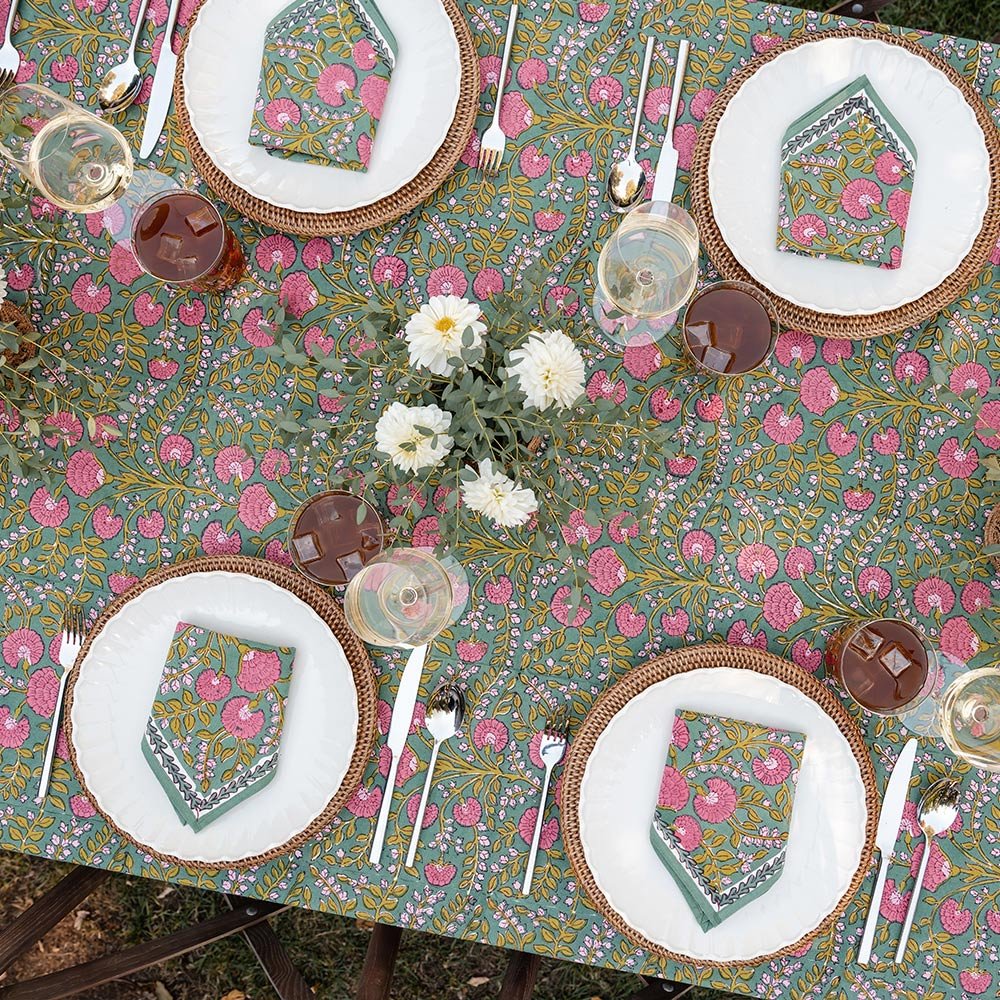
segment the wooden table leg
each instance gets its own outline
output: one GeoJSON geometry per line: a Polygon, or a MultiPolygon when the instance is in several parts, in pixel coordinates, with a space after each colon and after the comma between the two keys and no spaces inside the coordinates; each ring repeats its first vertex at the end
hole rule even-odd
{"type": "Polygon", "coordinates": [[[0,975],[14,962],[66,916],[74,910],[99,886],[109,877],[109,873],[100,869],[78,866],[63,878],[51,889],[20,914],[6,927],[0,930],[0,975]]]}
{"type": "Polygon", "coordinates": [[[512,952],[504,977],[499,996],[499,1000],[530,1000],[532,995],[540,963],[540,956],[519,952],[512,952]]]}
{"type": "Polygon", "coordinates": [[[396,958],[401,940],[402,928],[380,924],[374,924],[360,977],[356,1000],[388,1000],[396,958]]]}

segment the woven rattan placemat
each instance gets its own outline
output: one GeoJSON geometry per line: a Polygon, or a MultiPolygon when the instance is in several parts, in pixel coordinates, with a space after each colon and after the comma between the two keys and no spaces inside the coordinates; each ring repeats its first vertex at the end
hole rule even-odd
{"type": "Polygon", "coordinates": [[[990,266],[990,258],[1000,238],[1000,134],[974,84],[915,41],[893,34],[886,26],[873,23],[862,26],[803,34],[776,45],[757,57],[729,82],[711,106],[700,129],[692,163],[691,179],[692,207],[702,242],[713,262],[725,278],[760,284],[737,260],[724,239],[713,213],[709,188],[710,149],[720,120],[733,97],[748,79],[765,64],[796,47],[832,38],[874,38],[917,54],[947,77],[970,105],[983,132],[990,159],[991,184],[989,201],[983,223],[972,249],[957,269],[926,295],[896,309],[860,316],[846,316],[814,311],[792,303],[768,290],[783,326],[830,338],[860,340],[897,332],[924,321],[961,297],[977,276],[990,266]]]}
{"type": "Polygon", "coordinates": [[[224,860],[217,865],[166,855],[138,841],[114,822],[103,810],[97,797],[86,786],[83,774],[78,764],[72,726],[72,709],[75,684],[80,674],[75,670],[69,681],[63,718],[73,768],[96,809],[118,834],[161,862],[199,870],[215,871],[221,869],[249,867],[286,855],[320,833],[331,824],[359,785],[374,742],[376,729],[377,686],[372,666],[364,645],[350,629],[338,603],[321,588],[285,566],[247,556],[221,556],[196,558],[154,571],[108,605],[88,634],[76,663],[82,664],[96,638],[114,615],[143,592],[168,580],[196,573],[225,572],[252,576],[277,585],[309,605],[328,626],[341,645],[353,673],[358,705],[358,730],[350,765],[340,786],[323,811],[312,823],[283,844],[262,854],[236,860],[224,860]]]}
{"type": "Polygon", "coordinates": [[[451,173],[468,144],[476,118],[480,95],[479,59],[471,32],[457,0],[440,0],[454,27],[459,47],[461,71],[460,91],[455,116],[442,144],[429,162],[413,179],[385,198],[350,211],[327,213],[298,212],[273,205],[250,194],[230,180],[213,162],[202,146],[194,130],[186,107],[184,81],[184,57],[198,11],[191,18],[179,59],[174,86],[175,106],[183,138],[197,170],[212,190],[242,215],[283,232],[309,237],[328,235],[355,234],[393,221],[418,205],[436,190],[451,173]]]}
{"type": "Polygon", "coordinates": [[[571,863],[593,907],[621,933],[651,953],[675,962],[717,967],[734,964],[675,953],[651,941],[632,928],[610,904],[600,890],[586,860],[579,823],[581,787],[589,757],[606,726],[626,704],[650,686],[671,677],[698,669],[724,667],[743,669],[774,677],[798,689],[816,703],[831,718],[843,735],[857,761],[866,794],[867,817],[864,847],[849,887],[834,908],[820,924],[780,951],[738,962],[742,965],[754,965],[801,949],[835,922],[862,885],[871,859],[880,804],[874,768],[861,733],[837,698],[821,683],[790,661],[757,649],[715,643],[687,647],[666,654],[632,670],[598,699],[571,743],[561,785],[561,813],[563,840],[571,863]]]}

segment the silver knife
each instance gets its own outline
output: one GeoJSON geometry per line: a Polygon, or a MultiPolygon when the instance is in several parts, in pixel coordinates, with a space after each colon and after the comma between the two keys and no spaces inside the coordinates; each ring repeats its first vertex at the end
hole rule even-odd
{"type": "Polygon", "coordinates": [[[880,851],[880,868],[870,903],[857,960],[860,965],[867,965],[870,959],[879,910],[889,866],[895,847],[914,765],[917,743],[916,738],[910,738],[898,757],[890,777],[883,800],[874,846],[880,851]]]}
{"type": "Polygon", "coordinates": [[[173,35],[181,0],[171,0],[158,62],[156,68],[140,148],[140,158],[145,159],[150,156],[162,132],[170,106],[172,96],[177,63],[177,56],[173,49],[173,35]]]}
{"type": "Polygon", "coordinates": [[[369,854],[369,863],[378,865],[381,855],[399,760],[408,736],[428,646],[424,645],[412,650],[403,672],[393,708],[387,740],[387,745],[392,755],[376,827],[369,854]]]}
{"type": "Polygon", "coordinates": [[[687,39],[682,39],[679,44],[677,59],[672,86],[671,103],[669,111],[667,128],[655,173],[652,194],[652,202],[662,201],[668,202],[672,200],[678,165],[678,153],[674,145],[673,138],[679,102],[682,90],[690,44],[687,39]]]}

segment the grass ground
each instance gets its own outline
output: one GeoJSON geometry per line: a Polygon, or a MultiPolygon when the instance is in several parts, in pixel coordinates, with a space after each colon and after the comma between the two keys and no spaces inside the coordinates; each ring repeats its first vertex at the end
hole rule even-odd
{"type": "MultiPolygon", "coordinates": [[[[211,892],[172,888],[147,881],[115,877],[11,970],[13,979],[26,978],[97,956],[108,950],[170,932],[221,911],[223,900],[211,892]]],[[[274,995],[242,942],[230,939],[140,976],[91,993],[89,1000],[273,1000],[274,995]]],[[[500,950],[420,934],[404,936],[395,979],[394,996],[423,1000],[482,1000],[496,996],[506,959],[500,950]]],[[[308,912],[281,915],[273,925],[320,1000],[342,1000],[349,997],[367,945],[368,929],[354,921],[308,912]]],[[[991,38],[1000,33],[1000,0],[897,0],[884,15],[894,23],[975,38],[991,38]]],[[[639,984],[637,977],[546,960],[535,991],[537,1000],[619,1000],[633,995],[639,984]]],[[[20,856],[0,853],[0,927],[61,876],[63,866],[30,861],[20,856]]],[[[725,1000],[725,995],[695,990],[695,1000],[725,1000]]],[[[828,7],[834,0],[803,3],[814,10],[828,7]]]]}

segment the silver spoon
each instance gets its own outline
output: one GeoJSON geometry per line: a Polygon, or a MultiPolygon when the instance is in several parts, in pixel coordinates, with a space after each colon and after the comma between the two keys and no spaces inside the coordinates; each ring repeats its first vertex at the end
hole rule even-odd
{"type": "Polygon", "coordinates": [[[652,56],[656,38],[652,37],[647,39],[644,61],[641,73],[638,98],[629,151],[624,159],[617,160],[613,163],[609,172],[607,190],[608,198],[615,210],[622,213],[627,211],[637,203],[641,197],[646,185],[646,175],[636,158],[636,149],[652,56]]]}
{"type": "Polygon", "coordinates": [[[140,91],[143,77],[136,63],[135,54],[138,39],[142,29],[149,0],[141,1],[129,48],[123,61],[110,69],[105,76],[98,91],[98,100],[101,108],[106,111],[121,112],[134,102],[140,91]]]}
{"type": "Polygon", "coordinates": [[[931,850],[932,838],[947,830],[957,819],[960,790],[957,782],[947,778],[940,780],[929,787],[919,802],[917,809],[917,819],[924,835],[924,848],[919,869],[894,960],[899,965],[903,960],[920,895],[931,850]]]}
{"type": "Polygon", "coordinates": [[[464,695],[461,689],[451,684],[446,683],[438,687],[432,695],[428,703],[425,721],[427,728],[435,740],[412,833],[406,860],[406,868],[413,868],[423,821],[439,750],[442,742],[454,736],[461,727],[463,722],[466,708],[464,695]]]}

